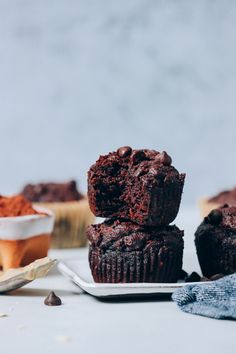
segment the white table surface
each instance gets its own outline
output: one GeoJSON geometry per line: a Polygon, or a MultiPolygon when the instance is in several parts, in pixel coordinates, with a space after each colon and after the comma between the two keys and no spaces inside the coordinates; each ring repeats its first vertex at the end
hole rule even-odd
{"type": "MultiPolygon", "coordinates": [[[[120,301],[102,301],[86,294],[66,279],[54,268],[47,277],[35,281],[9,295],[0,295],[0,313],[6,313],[8,317],[0,317],[0,354],[87,354],[108,354],[133,353],[168,354],[172,353],[191,354],[197,353],[236,354],[236,321],[217,320],[186,314],[180,311],[172,301],[161,301],[156,299],[120,301]],[[63,305],[58,307],[49,307],[44,305],[43,300],[52,289],[62,298],[63,305]]],[[[199,270],[193,246],[193,232],[199,221],[198,216],[191,210],[186,210],[181,212],[176,223],[186,229],[185,246],[184,268],[188,270],[199,270]]],[[[85,257],[87,249],[55,251],[50,252],[50,256],[62,259],[85,257]]]]}

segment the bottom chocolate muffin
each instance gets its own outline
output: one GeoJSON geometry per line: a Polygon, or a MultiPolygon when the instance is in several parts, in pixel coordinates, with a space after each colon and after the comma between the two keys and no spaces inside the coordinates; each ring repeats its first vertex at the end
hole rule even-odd
{"type": "Polygon", "coordinates": [[[236,272],[236,207],[229,207],[226,205],[217,209],[212,210],[207,217],[206,216],[198,228],[195,234],[195,243],[199,262],[203,275],[207,277],[220,273],[225,274],[230,274],[236,272]]]}
{"type": "Polygon", "coordinates": [[[110,283],[161,282],[176,282],[182,268],[183,244],[183,231],[179,230],[176,226],[154,227],[143,227],[128,221],[116,220],[109,219],[103,223],[89,226],[87,230],[87,236],[90,242],[89,255],[89,262],[93,277],[95,282],[102,283],[110,283]]]}

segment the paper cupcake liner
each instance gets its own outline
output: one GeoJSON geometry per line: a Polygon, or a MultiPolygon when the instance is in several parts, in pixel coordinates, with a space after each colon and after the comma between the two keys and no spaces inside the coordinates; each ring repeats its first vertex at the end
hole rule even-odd
{"type": "Polygon", "coordinates": [[[154,283],[169,282],[176,282],[181,269],[182,269],[182,258],[183,252],[179,249],[175,252],[167,247],[162,247],[161,249],[151,248],[140,251],[123,252],[117,251],[109,251],[104,253],[98,248],[90,246],[89,253],[89,261],[94,281],[100,283],[129,283],[150,282],[154,283]]]}
{"type": "Polygon", "coordinates": [[[50,210],[54,213],[55,218],[55,222],[54,227],[52,234],[52,239],[51,248],[73,248],[85,246],[87,244],[87,240],[85,232],[88,225],[94,222],[94,217],[89,208],[88,204],[87,199],[82,199],[84,200],[72,202],[38,203],[34,203],[35,206],[43,206],[50,210]]]}

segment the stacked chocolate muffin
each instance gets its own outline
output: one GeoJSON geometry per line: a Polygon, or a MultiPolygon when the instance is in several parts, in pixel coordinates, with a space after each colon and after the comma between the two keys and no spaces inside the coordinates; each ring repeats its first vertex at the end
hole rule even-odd
{"type": "Polygon", "coordinates": [[[87,235],[90,244],[89,253],[89,262],[93,277],[96,282],[110,283],[145,282],[176,282],[182,267],[183,245],[183,232],[176,227],[169,225],[175,218],[178,212],[185,178],[185,174],[181,174],[171,165],[172,161],[168,153],[145,149],[139,150],[133,150],[129,147],[122,147],[116,151],[100,157],[94,165],[92,165],[88,173],[88,197],[91,210],[97,216],[109,218],[100,224],[88,226],[87,235]]]}

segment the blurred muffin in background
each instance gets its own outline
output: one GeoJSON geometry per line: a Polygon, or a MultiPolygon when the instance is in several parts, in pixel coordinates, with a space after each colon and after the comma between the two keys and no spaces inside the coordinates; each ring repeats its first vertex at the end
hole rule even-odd
{"type": "Polygon", "coordinates": [[[49,183],[29,184],[24,187],[21,193],[30,201],[33,202],[33,206],[42,206],[52,211],[55,216],[55,224],[52,236],[52,248],[73,248],[85,246],[87,242],[85,231],[88,225],[94,222],[94,217],[89,208],[87,198],[80,193],[77,189],[76,181],[70,181],[65,183],[49,183]]]}
{"type": "Polygon", "coordinates": [[[32,204],[21,195],[9,196],[11,197],[0,196],[0,266],[4,271],[11,268],[16,268],[25,266],[38,259],[46,257],[50,246],[51,238],[51,233],[53,229],[54,217],[50,210],[33,207],[32,204]]]}
{"type": "Polygon", "coordinates": [[[223,191],[212,197],[208,198],[204,198],[200,200],[199,205],[202,218],[203,217],[207,216],[210,212],[211,210],[216,209],[225,204],[229,205],[230,206],[235,206],[236,204],[236,186],[234,189],[228,190],[223,191]]]}

